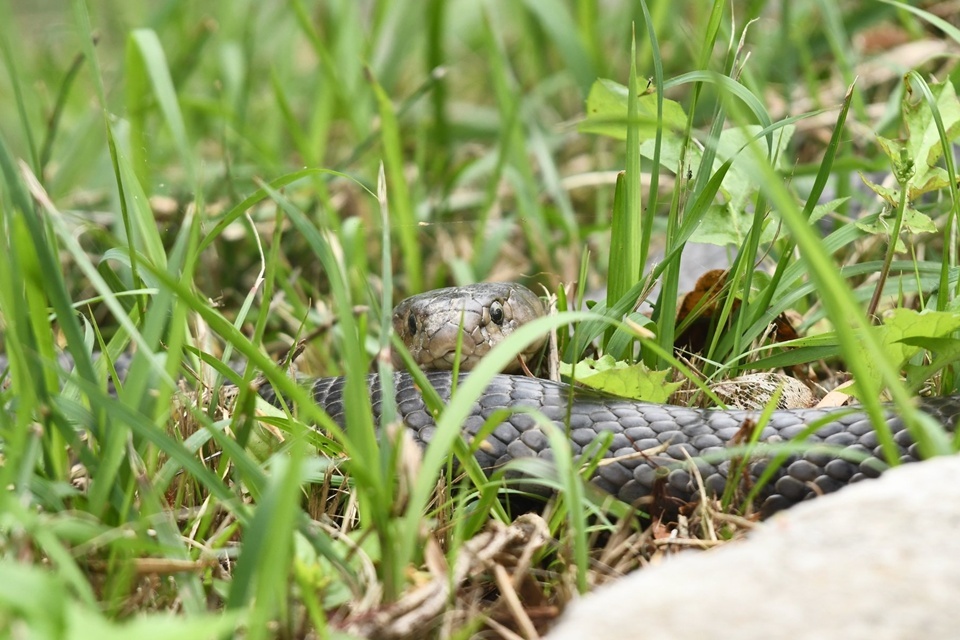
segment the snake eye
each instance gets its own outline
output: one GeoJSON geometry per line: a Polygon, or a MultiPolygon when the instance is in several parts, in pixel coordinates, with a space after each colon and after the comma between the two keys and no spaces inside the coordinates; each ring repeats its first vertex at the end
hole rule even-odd
{"type": "Polygon", "coordinates": [[[499,326],[503,324],[504,318],[504,313],[501,301],[495,301],[491,304],[490,311],[490,315],[491,319],[495,324],[499,326]]]}
{"type": "Polygon", "coordinates": [[[407,326],[408,330],[411,335],[415,335],[417,332],[417,324],[415,316],[412,312],[407,318],[407,326]]]}

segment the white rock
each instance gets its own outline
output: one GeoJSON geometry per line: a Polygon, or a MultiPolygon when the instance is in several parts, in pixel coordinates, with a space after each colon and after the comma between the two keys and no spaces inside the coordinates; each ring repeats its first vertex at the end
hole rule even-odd
{"type": "Polygon", "coordinates": [[[600,588],[571,605],[547,640],[619,639],[752,638],[831,639],[960,638],[960,457],[943,457],[894,469],[876,480],[859,483],[778,514],[742,540],[705,553],[684,553],[600,588]]]}

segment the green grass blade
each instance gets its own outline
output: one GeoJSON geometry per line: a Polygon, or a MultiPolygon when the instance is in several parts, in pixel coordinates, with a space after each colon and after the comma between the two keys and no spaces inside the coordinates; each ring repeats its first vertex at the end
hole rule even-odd
{"type": "Polygon", "coordinates": [[[369,74],[368,79],[376,96],[381,120],[381,141],[383,148],[391,203],[395,221],[395,226],[403,256],[407,289],[412,292],[420,292],[423,286],[422,261],[417,231],[418,227],[410,191],[404,173],[405,169],[402,154],[399,127],[393,106],[388,96],[373,76],[369,74]]]}
{"type": "Polygon", "coordinates": [[[584,98],[588,93],[597,76],[589,55],[584,48],[572,17],[569,12],[567,3],[556,0],[524,0],[524,5],[536,18],[539,24],[554,42],[569,71],[574,77],[584,98]]]}
{"type": "MultiPolygon", "coordinates": [[[[853,302],[853,297],[846,284],[839,276],[827,252],[771,166],[758,161],[759,174],[756,179],[793,234],[811,279],[817,286],[821,299],[833,322],[846,363],[858,384],[864,409],[874,425],[888,464],[895,465],[898,460],[897,450],[885,421],[879,398],[879,383],[874,380],[866,362],[860,356],[860,349],[864,350],[876,369],[880,372],[882,384],[891,392],[913,436],[917,439],[926,455],[932,455],[936,449],[935,439],[927,434],[927,426],[918,413],[892,365],[887,362],[860,308],[853,302]]],[[[762,158],[762,151],[754,144],[751,150],[757,158],[762,158]]],[[[736,109],[731,101],[727,106],[736,109]]]]}
{"type": "MultiPolygon", "coordinates": [[[[929,107],[937,130],[947,173],[951,205],[951,212],[944,229],[944,244],[947,254],[942,263],[941,275],[937,300],[937,308],[942,311],[951,307],[952,299],[960,296],[960,286],[952,292],[949,283],[949,270],[957,265],[958,255],[957,237],[960,230],[960,191],[951,140],[947,134],[937,101],[923,77],[915,71],[910,71],[905,79],[909,87],[916,87],[929,107]]],[[[898,234],[893,234],[892,239],[898,238],[898,234]]],[[[892,250],[888,256],[892,260],[892,250]]]]}
{"type": "MultiPolygon", "coordinates": [[[[626,146],[626,170],[622,177],[618,176],[611,227],[611,238],[610,261],[608,265],[607,304],[610,308],[637,282],[642,268],[641,257],[645,252],[642,245],[642,233],[643,215],[640,188],[641,179],[640,140],[638,127],[635,121],[638,115],[638,82],[635,56],[636,46],[634,37],[631,46],[631,62],[629,75],[628,116],[626,146]]],[[[652,216],[656,212],[648,211],[647,215],[652,216]]]]}
{"type": "Polygon", "coordinates": [[[141,114],[135,122],[139,122],[138,131],[134,133],[131,150],[136,158],[141,158],[141,162],[134,162],[140,181],[145,185],[152,185],[151,177],[147,171],[147,156],[145,150],[150,147],[143,122],[142,112],[148,107],[145,98],[149,95],[146,90],[149,86],[180,154],[180,160],[189,180],[194,176],[194,161],[181,111],[164,52],[156,33],[149,29],[137,29],[131,33],[127,47],[127,61],[130,80],[128,94],[131,113],[141,114]]]}
{"type": "Polygon", "coordinates": [[[663,139],[664,99],[663,95],[664,87],[664,72],[659,43],[657,38],[656,31],[646,0],[641,0],[639,4],[643,13],[646,30],[646,40],[651,49],[651,58],[654,72],[653,83],[657,98],[657,119],[660,124],[656,129],[654,140],[654,149],[650,171],[650,185],[648,199],[646,207],[646,214],[643,218],[640,246],[640,268],[644,269],[648,259],[654,219],[657,213],[659,182],[661,167],[661,154],[663,139]]]}
{"type": "Polygon", "coordinates": [[[30,154],[30,165],[34,172],[42,176],[40,155],[37,146],[28,113],[19,72],[17,66],[17,59],[11,46],[10,35],[7,30],[10,23],[6,22],[0,30],[0,49],[13,91],[20,120],[21,128],[24,134],[30,154]]]}

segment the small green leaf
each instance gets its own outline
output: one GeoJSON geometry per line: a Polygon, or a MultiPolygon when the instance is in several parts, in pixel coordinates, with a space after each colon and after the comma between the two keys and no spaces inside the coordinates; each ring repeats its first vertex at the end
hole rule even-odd
{"type": "Polygon", "coordinates": [[[900,196],[899,189],[891,188],[875,183],[868,178],[862,173],[860,175],[862,182],[883,199],[892,207],[897,207],[899,202],[900,196]]]}
{"type": "Polygon", "coordinates": [[[850,199],[849,197],[843,197],[824,203],[816,205],[814,207],[809,218],[809,223],[812,225],[831,213],[835,212],[838,208],[850,199]]]}
{"type": "MultiPolygon", "coordinates": [[[[933,233],[937,231],[935,224],[930,217],[911,207],[907,207],[904,212],[901,231],[909,233],[933,233]]],[[[891,234],[893,229],[893,223],[890,217],[881,214],[876,217],[872,217],[856,222],[856,226],[863,231],[876,235],[882,234],[887,235],[891,234]]],[[[906,252],[906,247],[901,238],[897,237],[896,252],[906,252]]]]}

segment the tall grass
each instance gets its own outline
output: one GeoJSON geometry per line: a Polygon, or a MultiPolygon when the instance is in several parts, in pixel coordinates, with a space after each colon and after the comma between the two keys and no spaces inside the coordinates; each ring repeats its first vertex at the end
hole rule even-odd
{"type": "MultiPolygon", "coordinates": [[[[889,389],[929,454],[952,446],[911,411],[908,392],[932,381],[941,393],[956,392],[957,196],[956,163],[941,160],[947,182],[914,203],[935,221],[937,232],[914,238],[914,252],[896,259],[876,206],[859,211],[853,201],[823,207],[828,194],[851,194],[852,165],[872,175],[896,169],[863,130],[876,122],[869,105],[888,105],[878,132],[891,140],[902,133],[899,80],[862,88],[851,81],[866,54],[853,44],[883,23],[916,40],[960,37],[930,14],[896,3],[836,8],[826,3],[727,3],[622,2],[442,2],[135,2],[73,0],[70,9],[6,3],[0,42],[5,73],[0,75],[0,215],[0,313],[7,370],[0,414],[0,586],[0,635],[60,638],[123,634],[209,638],[241,630],[248,637],[335,637],[348,613],[361,620],[431,579],[445,586],[451,636],[501,624],[498,610],[465,606],[477,593],[448,581],[481,529],[512,522],[503,475],[485,478],[459,435],[460,424],[491,374],[540,331],[573,325],[560,339],[567,362],[597,346],[619,358],[694,373],[673,354],[682,250],[698,237],[737,244],[724,303],[699,372],[706,379],[830,358],[855,374],[868,411],[876,417],[880,387],[889,389]],[[459,387],[421,460],[394,429],[376,429],[366,385],[368,371],[387,373],[388,309],[397,299],[433,286],[485,279],[578,287],[567,312],[525,330],[459,387]],[[346,429],[318,410],[279,362],[305,338],[300,366],[312,375],[347,375],[346,429]],[[895,321],[874,330],[864,310],[875,292],[886,307],[909,304],[942,312],[926,333],[903,340],[895,321]],[[772,320],[790,308],[804,314],[803,336],[786,351],[761,342],[772,320]],[[257,385],[271,385],[288,403],[276,409],[258,398],[257,385]],[[661,283],[651,318],[635,311],[655,280],[661,283]],[[580,126],[594,97],[611,109],[580,126]],[[774,103],[806,100],[804,109],[782,111],[774,103]],[[466,470],[463,481],[438,481],[454,468],[466,470]],[[578,304],[583,297],[604,300],[586,314],[578,304]],[[226,364],[235,355],[247,362],[239,374],[226,364]],[[819,91],[835,80],[850,93],[819,91]],[[63,351],[75,362],[69,371],[57,359],[63,351]],[[625,317],[651,331],[640,336],[625,317]]],[[[552,471],[534,463],[518,465],[559,491],[545,511],[549,543],[529,558],[524,594],[537,584],[542,603],[557,604],[601,579],[599,538],[615,539],[638,526],[628,508],[593,494],[560,434],[550,431],[558,462],[552,471]]],[[[957,136],[955,107],[930,90],[925,62],[911,76],[945,149],[957,136]]],[[[958,79],[953,63],[937,69],[940,80],[958,79]]]]}

